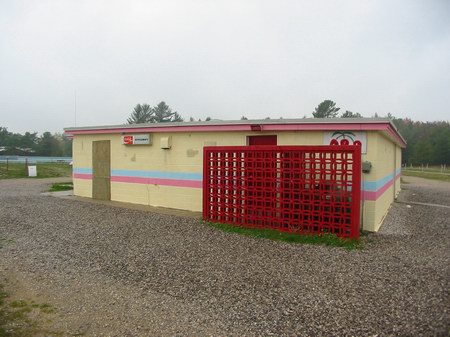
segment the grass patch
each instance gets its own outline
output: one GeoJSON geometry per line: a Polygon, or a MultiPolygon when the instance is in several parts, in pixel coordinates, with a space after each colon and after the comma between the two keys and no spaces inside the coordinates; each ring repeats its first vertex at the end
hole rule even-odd
{"type": "MultiPolygon", "coordinates": [[[[4,290],[4,285],[0,283],[0,337],[22,337],[45,336],[62,336],[61,332],[51,331],[44,326],[44,322],[49,323],[48,317],[44,317],[44,315],[56,312],[51,305],[44,303],[36,303],[33,301],[29,302],[24,300],[11,300],[8,293],[4,290]]],[[[11,240],[7,240],[0,238],[0,249],[2,242],[11,242],[11,240]]]]}
{"type": "Polygon", "coordinates": [[[402,175],[405,176],[410,176],[436,180],[448,182],[450,182],[450,174],[430,171],[418,171],[406,170],[402,170],[402,175]]]}
{"type": "Polygon", "coordinates": [[[40,308],[41,312],[48,314],[50,313],[54,313],[55,311],[53,307],[51,305],[44,303],[39,305],[39,310],[40,308]]]}
{"type": "Polygon", "coordinates": [[[12,243],[15,241],[10,239],[5,239],[0,237],[0,249],[4,247],[7,244],[12,243]]]}
{"type": "Polygon", "coordinates": [[[9,304],[11,308],[20,308],[27,307],[28,305],[26,301],[22,300],[17,300],[19,301],[13,301],[9,304]]]}
{"type": "MultiPolygon", "coordinates": [[[[71,177],[72,173],[72,168],[69,164],[63,163],[39,163],[35,164],[29,164],[37,166],[37,178],[65,177],[71,177]]],[[[0,163],[0,179],[24,178],[28,177],[28,173],[24,163],[9,163],[8,167],[7,169],[6,163],[0,163]]]]}
{"type": "Polygon", "coordinates": [[[66,182],[64,183],[56,183],[52,184],[52,186],[49,191],[52,192],[65,191],[72,190],[73,188],[73,183],[71,182],[66,182]]]}
{"type": "Polygon", "coordinates": [[[53,336],[60,335],[60,333],[49,330],[43,326],[42,322],[44,321],[43,314],[54,313],[54,308],[47,304],[37,304],[33,302],[29,302],[22,300],[8,301],[8,294],[4,291],[4,287],[0,284],[0,337],[19,337],[51,335],[53,336]]]}
{"type": "Polygon", "coordinates": [[[276,230],[268,229],[250,228],[231,225],[227,224],[206,222],[208,226],[221,230],[228,233],[234,233],[260,239],[266,239],[298,244],[312,244],[338,247],[342,247],[350,250],[364,248],[360,239],[350,239],[340,238],[333,234],[324,233],[320,235],[305,235],[292,233],[282,232],[276,230]]]}

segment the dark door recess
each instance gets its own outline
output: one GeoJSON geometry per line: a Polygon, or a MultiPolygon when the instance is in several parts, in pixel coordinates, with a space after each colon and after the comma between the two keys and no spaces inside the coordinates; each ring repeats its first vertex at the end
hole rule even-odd
{"type": "Polygon", "coordinates": [[[94,141],[92,149],[93,177],[92,196],[94,199],[107,200],[111,200],[110,179],[110,140],[104,140],[102,141],[94,141]]]}
{"type": "Polygon", "coordinates": [[[262,135],[260,136],[248,136],[248,145],[250,146],[273,145],[277,145],[277,135],[262,135]]]}

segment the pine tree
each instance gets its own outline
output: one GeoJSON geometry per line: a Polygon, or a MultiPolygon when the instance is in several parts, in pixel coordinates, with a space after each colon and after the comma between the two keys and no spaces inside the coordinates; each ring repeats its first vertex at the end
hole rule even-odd
{"type": "Polygon", "coordinates": [[[152,122],[158,123],[173,122],[181,122],[183,121],[182,117],[176,112],[177,111],[173,112],[172,109],[163,101],[153,108],[153,111],[152,122]]]}
{"type": "Polygon", "coordinates": [[[325,100],[322,102],[316,107],[314,112],[312,113],[314,118],[332,118],[337,117],[337,113],[340,109],[341,108],[336,108],[336,103],[331,100],[325,100]]]}
{"type": "Polygon", "coordinates": [[[152,116],[153,112],[152,109],[149,104],[137,104],[130,116],[127,120],[128,124],[137,124],[148,123],[152,122],[152,116]]]}

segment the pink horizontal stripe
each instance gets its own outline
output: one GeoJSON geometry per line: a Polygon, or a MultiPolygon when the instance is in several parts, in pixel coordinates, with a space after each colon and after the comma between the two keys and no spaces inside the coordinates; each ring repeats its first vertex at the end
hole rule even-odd
{"type": "Polygon", "coordinates": [[[383,195],[386,190],[393,185],[393,181],[391,179],[390,181],[386,183],[386,184],[376,191],[362,191],[363,196],[363,200],[375,201],[376,200],[383,195]]]}
{"type": "MultiPolygon", "coordinates": [[[[153,184],[169,186],[187,187],[196,188],[202,188],[202,181],[185,180],[165,179],[152,178],[136,177],[112,176],[110,181],[117,182],[133,183],[146,184],[153,184]]],[[[393,185],[393,181],[390,181],[387,183],[377,191],[362,191],[363,196],[364,200],[374,201],[378,199],[389,187],[393,185]]],[[[73,178],[91,180],[92,178],[92,174],[73,173],[73,178]]],[[[396,180],[400,178],[401,174],[396,175],[396,180]]]]}
{"type": "Polygon", "coordinates": [[[77,173],[73,173],[73,178],[80,179],[84,179],[91,180],[92,178],[92,174],[77,173]]]}
{"type": "Polygon", "coordinates": [[[215,131],[250,131],[250,125],[214,125],[210,126],[172,126],[162,127],[140,128],[118,128],[102,129],[80,130],[74,130],[66,131],[66,134],[72,135],[83,134],[102,134],[125,133],[131,133],[154,132],[156,133],[161,132],[193,132],[198,131],[202,132],[215,131]]]}
{"type": "Polygon", "coordinates": [[[202,181],[188,180],[165,179],[153,178],[134,177],[118,176],[112,176],[110,181],[117,182],[131,183],[146,184],[152,184],[168,186],[186,187],[197,188],[202,188],[202,181]]]}
{"type": "Polygon", "coordinates": [[[314,124],[282,124],[262,125],[262,130],[267,131],[283,131],[310,130],[317,131],[326,130],[330,131],[339,130],[350,130],[354,131],[371,130],[384,130],[390,125],[385,123],[374,123],[366,124],[342,123],[328,124],[322,123],[314,124]]]}
{"type": "MultiPolygon", "coordinates": [[[[232,124],[228,125],[209,125],[187,126],[171,126],[157,127],[127,128],[94,129],[86,130],[70,130],[65,133],[75,135],[78,134],[96,134],[127,133],[150,132],[181,132],[198,131],[202,132],[215,131],[251,131],[251,125],[255,125],[249,123],[236,125],[232,124]]],[[[328,124],[322,123],[314,124],[261,124],[262,131],[279,131],[312,130],[386,130],[390,125],[386,123],[376,123],[366,124],[342,123],[328,124]]]]}

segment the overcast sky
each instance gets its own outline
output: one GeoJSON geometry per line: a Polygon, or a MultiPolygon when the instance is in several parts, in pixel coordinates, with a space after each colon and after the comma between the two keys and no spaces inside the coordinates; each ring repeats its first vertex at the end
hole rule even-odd
{"type": "Polygon", "coordinates": [[[327,1],[197,0],[124,1],[72,0],[38,1],[0,0],[0,125],[14,132],[37,131],[62,132],[63,127],[94,125],[123,124],[137,103],[156,104],[163,100],[184,117],[228,119],[277,117],[292,118],[310,116],[316,105],[325,99],[334,100],[341,109],[361,113],[365,116],[392,114],[417,120],[450,120],[450,110],[447,105],[450,92],[450,0],[327,1]]]}

